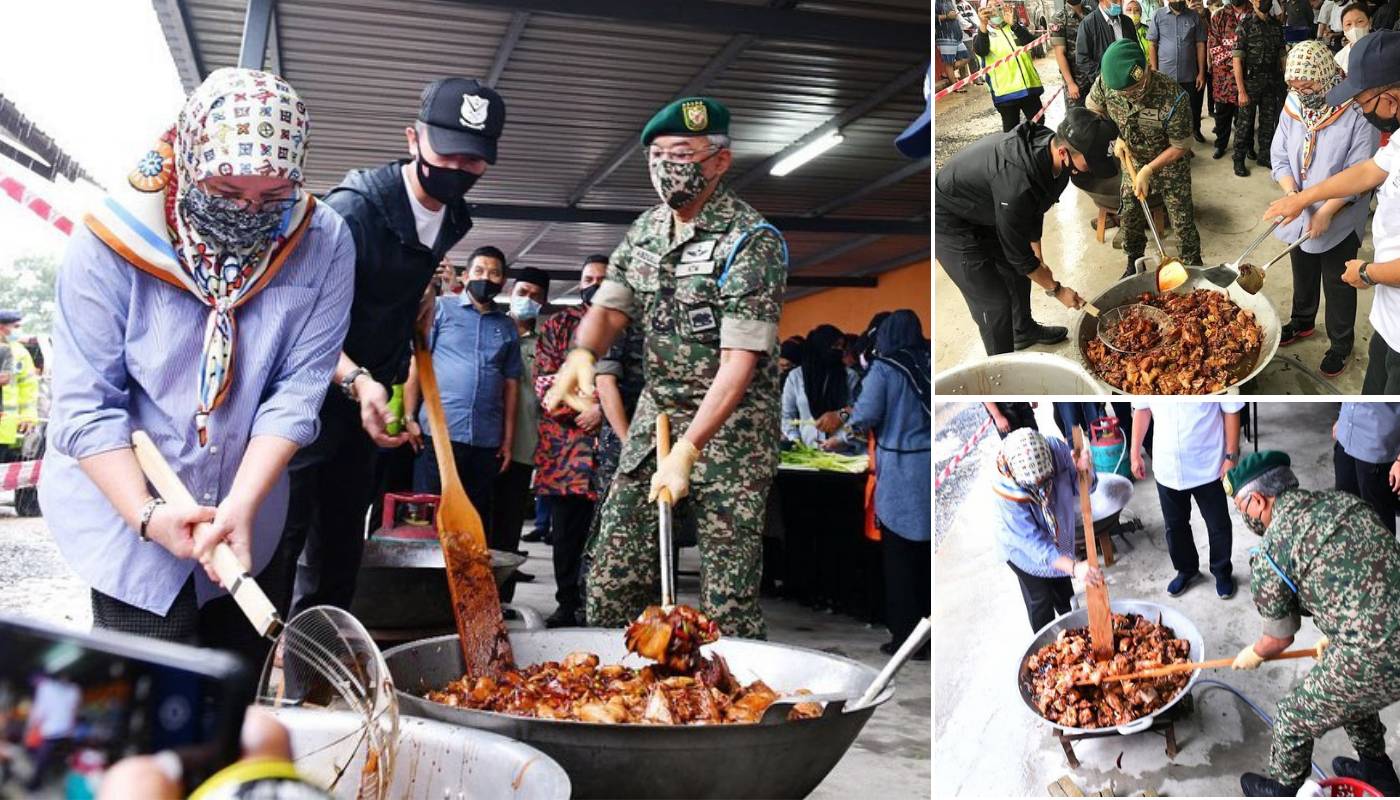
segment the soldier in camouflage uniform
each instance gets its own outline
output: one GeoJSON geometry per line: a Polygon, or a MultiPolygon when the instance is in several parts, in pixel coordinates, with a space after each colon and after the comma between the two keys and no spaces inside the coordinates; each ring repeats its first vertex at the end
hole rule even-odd
{"type": "Polygon", "coordinates": [[[728,110],[712,98],[681,98],[655,114],[642,135],[653,183],[664,203],[640,215],[610,259],[606,279],[578,333],[577,346],[558,373],[547,405],[591,394],[594,354],[605,351],[624,326],[634,321],[645,331],[646,381],[602,515],[601,530],[590,552],[586,613],[589,625],[621,628],[659,598],[656,497],[663,488],[690,510],[696,521],[701,562],[701,608],[730,636],[762,638],[766,630],[758,603],[765,498],[778,463],[779,407],[777,327],[786,280],[786,247],[780,234],[721,180],[733,159],[728,147],[728,110]],[[676,439],[668,457],[655,458],[657,412],[667,413],[676,439]]]}
{"type": "Polygon", "coordinates": [[[1364,780],[1390,796],[1400,795],[1400,781],[1385,751],[1384,729],[1377,712],[1400,699],[1400,546],[1364,500],[1343,491],[1301,491],[1284,452],[1268,451],[1247,455],[1227,475],[1226,486],[1247,526],[1262,538],[1252,557],[1252,594],[1264,623],[1261,639],[1242,650],[1233,663],[1236,669],[1256,669],[1265,657],[1280,654],[1293,642],[1303,615],[1311,615],[1323,637],[1318,643],[1318,663],[1277,705],[1268,777],[1248,772],[1240,780],[1246,796],[1293,796],[1308,776],[1314,740],[1331,730],[1343,726],[1361,759],[1337,758],[1332,765],[1335,773],[1364,780]]]}
{"type": "Polygon", "coordinates": [[[1135,181],[1125,170],[1121,178],[1119,218],[1127,264],[1124,276],[1132,274],[1135,260],[1143,255],[1147,244],[1146,219],[1139,199],[1155,189],[1164,202],[1168,218],[1178,234],[1181,247],[1180,257],[1188,264],[1201,264],[1201,243],[1195,223],[1189,164],[1183,159],[1190,151],[1193,129],[1189,97],[1172,78],[1147,68],[1145,55],[1136,41],[1123,39],[1110,46],[1103,57],[1101,71],[1087,98],[1086,108],[1111,119],[1120,128],[1120,145],[1127,148],[1138,171],[1135,181]]]}
{"type": "Polygon", "coordinates": [[[1250,174],[1244,162],[1251,151],[1257,153],[1257,164],[1267,169],[1271,167],[1269,155],[1274,134],[1286,92],[1283,76],[1286,53],[1283,25],[1267,14],[1272,0],[1251,0],[1254,10],[1239,23],[1233,58],[1239,105],[1234,121],[1235,142],[1233,155],[1235,175],[1243,177],[1250,174]],[[1256,129],[1258,138],[1256,151],[1254,136],[1256,129]]]}
{"type": "Polygon", "coordinates": [[[1074,71],[1074,65],[1078,31],[1084,15],[1083,0],[1064,0],[1063,7],[1049,19],[1049,39],[1059,71],[1063,80],[1067,106],[1082,106],[1084,102],[1074,71]]]}

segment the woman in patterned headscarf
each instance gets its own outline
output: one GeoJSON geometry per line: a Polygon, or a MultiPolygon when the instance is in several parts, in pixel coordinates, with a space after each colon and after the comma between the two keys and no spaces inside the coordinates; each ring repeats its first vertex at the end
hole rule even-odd
{"type": "Polygon", "coordinates": [[[1088,447],[1084,448],[1077,465],[1068,444],[1062,439],[1048,439],[1034,429],[1023,428],[1006,435],[996,459],[997,475],[993,486],[1001,522],[997,534],[1002,554],[1019,581],[1032,630],[1037,631],[1060,615],[1068,612],[1074,591],[1070,575],[1094,586],[1102,583],[1102,571],[1085,561],[1075,561],[1075,524],[1080,512],[1077,469],[1094,474],[1088,447]]]}
{"type": "MultiPolygon", "coordinates": [[[[1311,40],[1294,44],[1287,57],[1285,76],[1289,91],[1271,149],[1272,175],[1286,194],[1294,194],[1373,156],[1379,147],[1379,133],[1351,101],[1337,108],[1326,104],[1326,93],[1343,79],[1331,52],[1321,41],[1311,40]]],[[[1294,286],[1290,321],[1282,329],[1280,345],[1287,345],[1313,334],[1322,289],[1326,297],[1325,319],[1329,343],[1319,371],[1332,378],[1344,371],[1353,346],[1357,290],[1343,281],[1347,261],[1356,258],[1369,214],[1370,192],[1350,199],[1332,199],[1305,209],[1299,217],[1275,230],[1276,238],[1291,243],[1306,231],[1310,238],[1290,254],[1294,286]]]]}
{"type": "Polygon", "coordinates": [[[50,447],[39,491],[53,535],[70,566],[91,585],[95,626],[239,650],[256,660],[266,647],[205,570],[195,569],[225,539],[259,581],[276,584],[283,574],[269,566],[286,517],[286,465],[297,449],[314,439],[320,407],[345,334],[353,284],[353,242],[342,219],[302,190],[308,129],[306,108],[293,89],[276,75],[243,69],[220,69],[190,95],[175,124],[139,162],[125,186],[100,202],[74,236],[57,280],[50,447]],[[132,432],[146,431],[198,504],[153,498],[131,449],[132,432]]]}

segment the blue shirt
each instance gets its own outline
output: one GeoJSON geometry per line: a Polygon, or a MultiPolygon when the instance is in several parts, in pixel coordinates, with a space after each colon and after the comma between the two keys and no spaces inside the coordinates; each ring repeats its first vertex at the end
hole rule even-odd
{"type": "MultiPolygon", "coordinates": [[[[505,312],[493,310],[483,314],[472,305],[466,291],[460,296],[441,297],[437,300],[429,343],[451,441],[478,447],[500,447],[505,437],[505,380],[519,381],[523,371],[518,334],[513,320],[505,312]]],[[[419,408],[419,424],[427,431],[426,409],[419,408]]]]}
{"type": "MultiPolygon", "coordinates": [[[[1058,536],[1052,535],[1051,527],[1040,504],[1027,492],[1008,478],[998,473],[994,477],[994,489],[1001,524],[997,532],[997,540],[1002,556],[1024,572],[1041,577],[1067,577],[1054,567],[1053,562],[1062,555],[1075,561],[1075,526],[1080,514],[1077,477],[1070,446],[1061,439],[1047,438],[1054,460],[1051,494],[1051,506],[1058,529],[1058,536]]],[[[1096,474],[1091,486],[1098,484],[1096,474]]]]}
{"type": "MultiPolygon", "coordinates": [[[[806,393],[802,367],[793,368],[784,381],[781,397],[783,435],[790,441],[816,448],[828,437],[817,429],[806,393]]],[[[848,423],[833,434],[843,445],[837,452],[845,454],[861,454],[864,450],[864,445],[860,439],[853,437],[848,423]]],[[[851,368],[845,368],[849,397],[855,397],[860,380],[859,374],[851,368]]]]}
{"type": "Polygon", "coordinates": [[[1367,402],[1363,403],[1348,402],[1342,403],[1336,427],[1336,439],[1346,453],[1355,459],[1373,464],[1390,465],[1400,454],[1400,403],[1367,402]]]}
{"type": "Polygon", "coordinates": [[[851,412],[848,425],[858,431],[873,430],[876,436],[875,476],[875,514],[884,526],[903,538],[913,541],[929,541],[931,537],[930,509],[932,489],[930,452],[931,421],[909,381],[900,371],[885,362],[877,360],[864,378],[860,395],[851,412]]]}
{"type": "MultiPolygon", "coordinates": [[[[1350,104],[1342,116],[1317,132],[1312,159],[1306,177],[1302,177],[1303,149],[1308,136],[1305,125],[1286,110],[1281,112],[1271,147],[1272,177],[1277,182],[1283,175],[1290,175],[1300,190],[1313,186],[1352,166],[1375,156],[1379,147],[1380,132],[1368,122],[1355,104],[1350,104]]],[[[1299,247],[1306,253],[1326,253],[1353,232],[1359,241],[1365,239],[1365,229],[1370,212],[1370,191],[1342,199],[1355,201],[1336,213],[1322,237],[1309,239],[1299,247]]],[[[1281,241],[1291,243],[1310,227],[1315,212],[1323,204],[1317,203],[1304,209],[1293,221],[1280,225],[1272,235],[1281,241]]]]}
{"type": "Polygon", "coordinates": [[[1198,71],[1197,43],[1205,43],[1207,39],[1206,27],[1195,11],[1187,9],[1178,14],[1167,8],[1162,8],[1153,15],[1147,25],[1147,39],[1156,45],[1157,59],[1157,70],[1179,83],[1194,83],[1198,71]]]}
{"type": "MultiPolygon", "coordinates": [[[[251,437],[272,434],[304,447],[317,437],[318,415],[347,331],[354,283],[354,243],[343,221],[330,207],[318,204],[303,238],[268,285],[236,312],[238,332],[232,381],[225,399],[210,415],[208,445],[200,448],[195,431],[197,372],[208,308],[187,292],[137,270],[85,229],[75,231],[58,274],[52,342],[52,400],[47,453],[39,488],[50,531],[66,561],[83,580],[101,593],[163,616],[193,572],[199,604],[221,593],[194,560],[179,560],[158,544],[141,542],[76,460],[131,446],[132,430],[145,430],[200,504],[217,505],[227,495],[251,437]]],[[[255,575],[267,565],[281,537],[287,510],[287,477],[282,474],[258,510],[253,528],[252,571],[255,575]]]]}

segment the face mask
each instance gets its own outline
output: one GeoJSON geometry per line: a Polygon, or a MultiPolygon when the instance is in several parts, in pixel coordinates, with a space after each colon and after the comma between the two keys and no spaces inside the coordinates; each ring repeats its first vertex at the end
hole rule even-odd
{"type": "Polygon", "coordinates": [[[672,209],[679,209],[689,204],[702,194],[708,183],[702,172],[702,162],[675,162],[658,159],[650,162],[650,173],[653,185],[661,199],[672,209]]]}
{"type": "Polygon", "coordinates": [[[580,290],[579,294],[583,304],[587,305],[591,304],[593,298],[596,294],[601,284],[594,284],[580,290]]]}
{"type": "Polygon", "coordinates": [[[1248,514],[1241,513],[1241,516],[1247,528],[1252,532],[1261,537],[1265,534],[1267,527],[1261,518],[1254,517],[1248,514]]]}
{"type": "Polygon", "coordinates": [[[1078,8],[1081,4],[1082,0],[1066,0],[1066,3],[1071,6],[1078,8]]]}
{"type": "Polygon", "coordinates": [[[197,187],[186,192],[180,202],[181,213],[193,229],[213,246],[228,251],[255,252],[266,247],[281,229],[283,213],[271,211],[246,212],[237,208],[234,202],[225,198],[212,196],[197,187]]]}
{"type": "Polygon", "coordinates": [[[1344,34],[1346,38],[1350,43],[1354,44],[1370,32],[1369,26],[1362,26],[1358,25],[1345,31],[1344,34]]]}
{"type": "Polygon", "coordinates": [[[991,27],[1000,27],[1003,25],[1004,19],[1001,15],[994,15],[989,18],[989,23],[991,27]]]}
{"type": "Polygon", "coordinates": [[[524,295],[516,295],[511,298],[510,303],[511,314],[517,319],[522,320],[531,320],[537,318],[541,309],[541,304],[529,297],[524,295]]]}
{"type": "Polygon", "coordinates": [[[1295,93],[1299,102],[1304,108],[1315,111],[1323,109],[1327,107],[1326,97],[1325,94],[1319,94],[1315,93],[1306,95],[1295,93]]]}
{"type": "Polygon", "coordinates": [[[444,204],[448,204],[462,198],[472,187],[480,176],[473,173],[429,164],[419,155],[415,160],[417,176],[422,187],[429,196],[444,204]]]}
{"type": "Polygon", "coordinates": [[[1109,6],[1108,11],[1108,15],[1111,17],[1118,17],[1122,12],[1122,8],[1121,4],[1114,3],[1109,6]]]}
{"type": "Polygon", "coordinates": [[[1185,10],[1187,4],[1183,2],[1175,2],[1173,3],[1169,3],[1170,8],[1174,11],[1179,13],[1185,10]]]}
{"type": "Polygon", "coordinates": [[[1383,133],[1394,133],[1400,129],[1400,120],[1393,118],[1382,117],[1374,111],[1363,114],[1368,122],[1383,133]]]}
{"type": "Polygon", "coordinates": [[[502,288],[502,284],[484,279],[474,279],[467,282],[467,291],[473,299],[481,303],[488,303],[499,293],[502,288]]]}

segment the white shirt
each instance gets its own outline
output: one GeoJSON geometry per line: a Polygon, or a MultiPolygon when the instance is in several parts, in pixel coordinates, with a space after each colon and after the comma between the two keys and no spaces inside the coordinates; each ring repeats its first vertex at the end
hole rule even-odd
{"type": "Polygon", "coordinates": [[[1132,403],[1134,411],[1146,409],[1152,411],[1153,433],[1153,472],[1156,482],[1170,489],[1187,490],[1219,480],[1225,452],[1224,413],[1240,413],[1245,403],[1207,401],[1187,402],[1145,401],[1139,400],[1132,403]]]}
{"type": "MultiPolygon", "coordinates": [[[[1121,28],[1117,21],[1118,18],[1111,16],[1106,8],[1100,8],[1100,12],[1107,21],[1116,41],[1124,38],[1121,28]]],[[[1120,17],[1125,16],[1126,12],[1120,12],[1120,17]]]]}
{"type": "MultiPolygon", "coordinates": [[[[1392,136],[1389,142],[1374,157],[1375,163],[1389,174],[1379,187],[1377,194],[1377,208],[1373,216],[1372,229],[1375,262],[1384,262],[1400,258],[1400,136],[1392,136]]],[[[1369,320],[1391,350],[1400,350],[1400,288],[1382,285],[1373,288],[1375,293],[1369,320]]]]}
{"type": "Polygon", "coordinates": [[[410,186],[406,170],[411,168],[411,164],[404,166],[405,174],[405,189],[414,217],[420,243],[425,247],[431,249],[435,243],[445,218],[446,206],[444,205],[436,211],[430,210],[417,199],[410,186]]]}
{"type": "Polygon", "coordinates": [[[44,739],[61,738],[70,736],[75,727],[77,710],[81,700],[81,690],[75,683],[50,678],[40,678],[31,707],[30,717],[39,719],[39,732],[44,739]]]}
{"type": "Polygon", "coordinates": [[[1352,45],[1349,43],[1334,55],[1334,59],[1344,74],[1347,69],[1350,50],[1352,45]]]}
{"type": "Polygon", "coordinates": [[[1327,24],[1331,31],[1338,33],[1342,32],[1341,15],[1341,6],[1332,0],[1324,0],[1324,4],[1316,11],[1316,20],[1318,24],[1327,24]]]}

